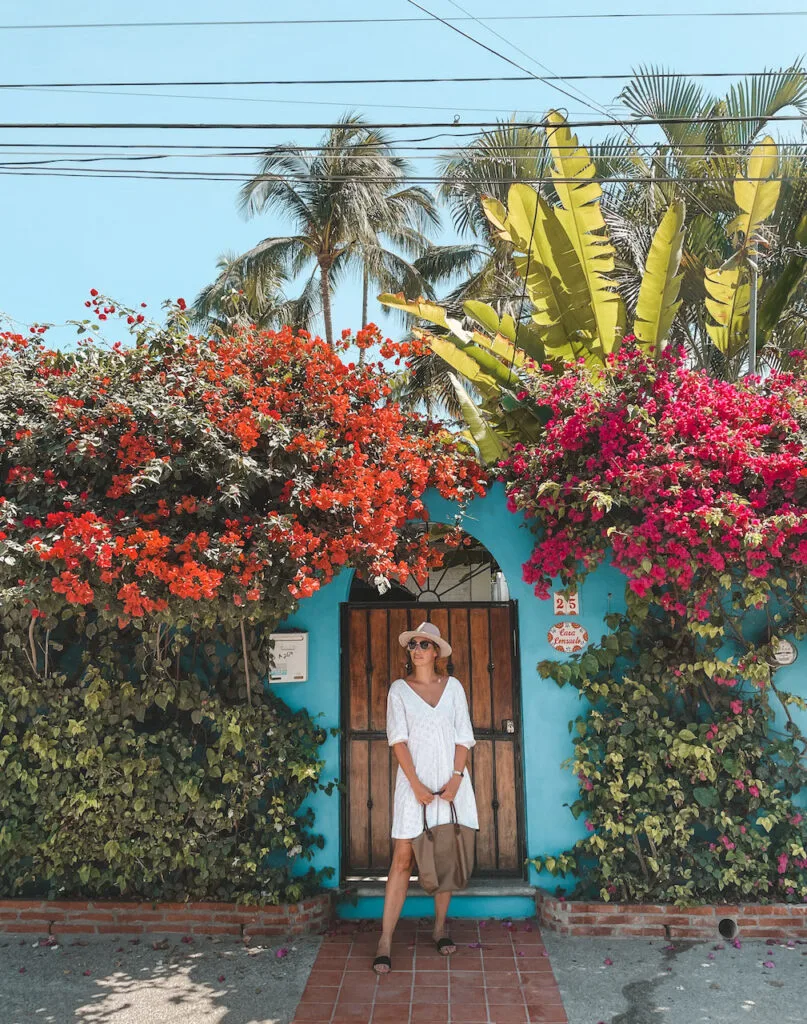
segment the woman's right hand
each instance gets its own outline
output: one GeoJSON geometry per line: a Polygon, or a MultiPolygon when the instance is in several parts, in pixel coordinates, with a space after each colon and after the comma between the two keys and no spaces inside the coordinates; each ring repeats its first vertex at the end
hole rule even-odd
{"type": "Polygon", "coordinates": [[[419,803],[427,806],[434,800],[435,794],[426,786],[418,780],[413,787],[413,791],[419,803]]]}

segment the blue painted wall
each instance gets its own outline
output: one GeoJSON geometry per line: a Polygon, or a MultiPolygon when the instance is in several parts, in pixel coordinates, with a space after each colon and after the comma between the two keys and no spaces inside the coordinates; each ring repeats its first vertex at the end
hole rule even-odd
{"type": "MultiPolygon", "coordinates": [[[[539,677],[536,667],[541,660],[561,657],[549,644],[547,634],[555,619],[551,601],[539,601],[522,579],[522,566],[532,550],[534,537],[519,517],[507,511],[503,486],[496,483],[484,498],[477,498],[468,504],[461,527],[487,547],[505,574],[512,599],[518,602],[522,706],[524,799],[528,856],[555,854],[567,849],[585,833],[581,822],[575,822],[567,806],[579,796],[574,774],[560,766],[573,753],[568,723],[584,710],[576,690],[539,677]]],[[[352,573],[346,572],[301,605],[297,614],[282,627],[309,631],[309,681],[301,684],[274,684],[273,689],[294,709],[305,707],[325,728],[340,727],[340,605],[348,599],[352,573]]],[[[606,631],[604,615],[623,610],[624,576],[607,564],[592,573],[580,589],[581,612],[573,618],[587,629],[591,642],[597,642],[606,631]]],[[[315,794],[308,802],[316,814],[316,830],[325,837],[324,849],[316,853],[313,866],[333,868],[332,886],[340,884],[340,792],[315,794]]],[[[453,916],[527,916],[530,901],[458,898],[452,904],[453,916]]],[[[799,660],[777,673],[777,680],[786,688],[807,698],[807,641],[802,642],[799,660]]],[[[430,492],[425,501],[434,522],[455,522],[457,506],[430,492]]],[[[340,767],[340,739],[329,736],[322,753],[327,763],[322,782],[338,778],[340,767]]],[[[380,917],[381,901],[368,898],[342,908],[346,917],[380,917]]],[[[427,912],[429,903],[422,898],[409,898],[403,916],[419,916],[427,912]]],[[[558,880],[530,869],[530,882],[555,889],[558,880]]],[[[807,732],[807,714],[796,711],[793,715],[807,732]]]]}

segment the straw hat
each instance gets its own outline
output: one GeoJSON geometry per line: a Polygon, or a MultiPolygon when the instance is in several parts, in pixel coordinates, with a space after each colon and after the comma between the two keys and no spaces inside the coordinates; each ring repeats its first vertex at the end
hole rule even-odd
{"type": "Polygon", "coordinates": [[[441,636],[439,628],[434,624],[430,622],[424,622],[414,630],[405,631],[400,634],[398,639],[401,647],[406,648],[410,639],[417,638],[421,638],[430,641],[438,648],[441,657],[449,657],[452,653],[452,648],[441,636]]]}

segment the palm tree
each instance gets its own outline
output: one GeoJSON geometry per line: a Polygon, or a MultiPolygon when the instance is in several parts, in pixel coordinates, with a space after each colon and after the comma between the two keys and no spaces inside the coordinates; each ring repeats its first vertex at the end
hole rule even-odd
{"type": "MultiPolygon", "coordinates": [[[[437,193],[448,207],[454,228],[462,240],[455,244],[431,246],[414,264],[432,289],[450,283],[454,286],[439,302],[453,318],[464,319],[462,304],[469,300],[479,300],[490,304],[501,315],[508,314],[520,320],[528,319],[532,309],[522,281],[515,270],[512,257],[512,246],[498,236],[485,214],[482,203],[483,197],[494,197],[503,203],[507,201],[509,186],[514,181],[532,182],[540,191],[552,159],[546,145],[546,133],[539,124],[525,126],[502,120],[497,127],[476,137],[458,152],[447,153],[437,159],[438,173],[442,181],[437,193]]],[[[425,411],[429,415],[461,420],[461,409],[448,367],[443,360],[431,353],[414,358],[399,381],[396,397],[402,404],[425,411]]],[[[472,386],[465,382],[472,397],[478,397],[472,386]]]]}
{"type": "Polygon", "coordinates": [[[348,114],[326,135],[314,151],[298,146],[283,145],[266,149],[257,174],[241,188],[240,205],[248,217],[275,208],[288,215],[297,233],[265,239],[235,261],[248,280],[260,277],[264,267],[282,266],[292,278],[307,274],[302,294],[308,306],[312,292],[318,291],[327,342],[333,344],[331,298],[334,287],[350,272],[360,271],[363,281],[362,324],[366,323],[368,295],[371,284],[379,290],[401,289],[420,293],[428,288],[415,265],[405,258],[418,256],[430,244],[423,231],[440,223],[432,195],[423,188],[404,185],[409,169],[405,160],[393,154],[389,138],[382,132],[366,127],[359,116],[348,114]]]}
{"type": "Polygon", "coordinates": [[[309,329],[316,313],[314,305],[318,298],[312,289],[305,290],[297,299],[289,299],[283,291],[290,281],[287,270],[280,262],[267,257],[253,273],[247,273],[244,264],[236,254],[229,252],[219,257],[217,263],[218,275],[212,283],[203,288],[193,303],[193,320],[195,324],[224,333],[230,333],[235,327],[252,325],[267,329],[287,324],[296,329],[309,329]]]}
{"type": "MultiPolygon", "coordinates": [[[[733,253],[725,228],[736,214],[732,183],[746,161],[748,149],[763,136],[771,117],[791,107],[807,115],[807,72],[799,65],[747,77],[722,96],[711,94],[701,85],[654,67],[640,67],[618,97],[630,116],[656,120],[666,140],[649,154],[622,133],[592,149],[599,174],[623,178],[619,184],[604,185],[603,208],[611,237],[617,249],[617,279],[631,315],[653,230],[674,197],[685,199],[689,213],[682,264],[682,305],[672,329],[671,339],[685,344],[696,364],[732,377],[741,373],[743,357],[736,358],[731,366],[723,365],[706,332],[704,268],[721,266],[733,253]]],[[[769,255],[764,261],[760,303],[760,331],[768,329],[757,343],[769,345],[771,355],[804,335],[807,300],[805,237],[807,230],[807,175],[802,161],[784,141],[780,146],[780,173],[785,179],[777,208],[766,227],[769,255]]]]}

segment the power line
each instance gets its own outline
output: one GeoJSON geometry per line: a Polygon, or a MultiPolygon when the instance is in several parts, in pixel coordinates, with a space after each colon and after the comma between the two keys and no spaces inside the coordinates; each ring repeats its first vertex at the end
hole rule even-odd
{"type": "MultiPolygon", "coordinates": [[[[553,83],[559,80],[569,83],[564,79],[560,79],[551,68],[532,56],[501,33],[473,15],[454,0],[449,0],[453,7],[461,12],[464,16],[472,17],[474,22],[513,49],[543,71],[545,75],[553,76],[551,82],[543,76],[532,74],[534,79],[544,81],[553,88],[558,88],[553,83]]],[[[587,107],[607,116],[611,116],[607,110],[579,89],[572,87],[578,98],[582,98],[582,100],[587,107]]],[[[484,46],[482,42],[474,37],[468,36],[471,40],[479,45],[484,46]]],[[[498,52],[494,51],[501,59],[508,60],[506,56],[498,52]]],[[[413,4],[413,0],[408,1],[413,4]]]]}
{"type": "MultiPolygon", "coordinates": [[[[256,130],[270,131],[313,130],[331,130],[345,127],[343,122],[284,123],[280,122],[257,123],[225,122],[0,122],[0,129],[11,130],[128,130],[151,129],[180,130],[256,130]]],[[[736,123],[762,120],[766,122],[801,122],[807,120],[805,115],[717,115],[629,119],[619,120],[568,120],[565,125],[570,128],[597,127],[616,127],[630,128],[658,125],[736,123]]],[[[542,126],[542,119],[524,121],[506,120],[466,122],[409,122],[359,123],[362,129],[410,130],[419,129],[479,129],[509,127],[514,128],[533,128],[542,126]]]]}
{"type": "MultiPolygon", "coordinates": [[[[0,90],[50,88],[71,89],[75,88],[174,87],[284,86],[355,85],[388,84],[485,83],[534,81],[535,76],[529,73],[522,75],[498,76],[478,76],[357,79],[353,78],[331,79],[285,79],[269,80],[263,79],[211,80],[121,81],[78,82],[42,82],[0,83],[0,90]]],[[[629,80],[635,78],[677,79],[682,78],[702,78],[771,77],[781,75],[781,71],[764,70],[737,72],[719,71],[697,72],[676,72],[589,74],[579,74],[559,76],[546,76],[547,81],[629,80]]],[[[799,66],[785,70],[802,70],[799,66]]]]}
{"type": "MultiPolygon", "coordinates": [[[[406,0],[410,5],[425,13],[432,19],[442,24],[471,42],[481,47],[491,54],[505,61],[512,66],[528,74],[534,79],[544,80],[533,74],[521,65],[502,54],[493,48],[475,38],[447,20],[438,15],[431,12],[414,0],[406,0]]],[[[546,84],[567,97],[579,102],[579,97],[553,82],[546,80],[546,84]]]]}
{"type": "MultiPolygon", "coordinates": [[[[293,105],[330,106],[345,109],[355,105],[355,101],[338,101],[318,99],[301,100],[297,99],[261,97],[196,95],[169,93],[157,93],[126,91],[114,91],[90,88],[86,89],[43,86],[20,86],[11,88],[20,91],[26,91],[72,95],[111,96],[119,97],[128,96],[155,99],[184,99],[193,101],[272,104],[277,105],[293,105]]],[[[427,110],[449,112],[498,113],[502,108],[446,106],[388,103],[369,103],[362,101],[361,105],[362,109],[369,108],[400,110],[427,110]]]]}
{"type": "MultiPolygon", "coordinates": [[[[263,157],[270,151],[274,153],[321,153],[327,150],[326,144],[310,145],[281,144],[269,147],[253,145],[245,146],[213,144],[113,143],[8,142],[0,144],[0,152],[16,150],[91,150],[165,150],[157,156],[168,158],[194,154],[174,151],[202,151],[201,156],[226,156],[263,157]],[[208,150],[217,151],[208,154],[208,150]]],[[[487,162],[506,162],[509,157],[498,157],[481,150],[475,150],[463,145],[414,145],[406,140],[392,140],[389,144],[390,148],[404,150],[399,155],[408,156],[409,152],[442,154],[454,152],[465,155],[468,160],[479,160],[487,162]]],[[[666,154],[675,155],[682,151],[692,150],[697,158],[705,159],[747,155],[750,147],[745,145],[731,144],[721,146],[719,151],[709,152],[702,143],[670,143],[665,139],[641,144],[641,148],[663,147],[666,154]]],[[[598,144],[587,146],[598,156],[635,152],[636,144],[632,142],[609,142],[606,149],[598,149],[598,144]]],[[[792,141],[779,143],[779,149],[789,156],[791,150],[807,148],[807,141],[792,141]]],[[[540,146],[532,145],[507,144],[508,152],[534,152],[540,146]]],[[[342,153],[340,159],[366,159],[366,155],[358,153],[342,153]]],[[[575,150],[581,147],[570,144],[556,144],[555,148],[563,150],[575,150]]],[[[485,139],[483,134],[475,138],[485,139]]],[[[110,154],[110,158],[115,158],[116,154],[110,154]]]]}
{"type": "MultiPolygon", "coordinates": [[[[202,160],[240,158],[252,159],[265,156],[265,151],[235,152],[220,151],[209,153],[164,153],[125,155],[110,153],[87,156],[82,154],[74,155],[43,151],[34,159],[10,161],[0,159],[0,166],[38,166],[71,163],[95,163],[113,161],[125,163],[162,160],[198,159],[202,160]]],[[[744,159],[749,155],[746,149],[732,151],[724,150],[718,155],[709,156],[702,153],[679,153],[671,151],[667,155],[674,157],[677,161],[686,161],[706,163],[712,160],[722,161],[728,158],[744,159]]],[[[497,164],[504,167],[512,162],[508,157],[491,157],[481,153],[469,153],[464,163],[497,164]]],[[[598,151],[592,156],[596,160],[615,159],[635,151],[631,147],[598,151]]],[[[435,153],[414,153],[410,154],[396,154],[408,161],[434,160],[435,153]]],[[[366,161],[367,156],[357,153],[348,153],[340,155],[340,162],[366,161]]],[[[5,150],[0,146],[0,158],[11,156],[29,156],[25,151],[5,150]]],[[[807,159],[807,151],[787,153],[787,159],[803,162],[807,159]]],[[[564,146],[559,148],[576,151],[579,147],[564,146]]],[[[260,175],[271,180],[275,174],[260,175]]]]}
{"type": "MultiPolygon", "coordinates": [[[[68,177],[85,177],[95,179],[231,181],[252,180],[255,175],[224,171],[213,172],[185,170],[170,171],[99,168],[47,168],[25,167],[20,170],[11,169],[6,165],[0,165],[0,174],[21,176],[68,177]]],[[[682,185],[700,183],[704,184],[733,183],[735,178],[731,176],[709,176],[680,178],[672,176],[662,176],[639,178],[611,175],[599,175],[585,180],[602,184],[649,184],[668,183],[682,185]]],[[[436,175],[371,176],[346,174],[328,177],[330,181],[345,182],[357,180],[370,183],[398,185],[403,183],[420,184],[441,184],[445,179],[436,175]]],[[[546,176],[528,178],[523,176],[499,179],[502,184],[521,183],[531,185],[562,183],[572,184],[579,183],[579,178],[546,176]]],[[[321,179],[310,176],[284,175],[285,180],[301,183],[318,183],[321,179]]],[[[780,176],[776,181],[803,181],[802,176],[780,176]]],[[[770,181],[770,177],[743,178],[748,181],[770,181]]]]}
{"type": "MultiPolygon", "coordinates": [[[[624,130],[636,144],[638,149],[642,148],[625,121],[621,121],[589,96],[575,88],[575,98],[580,99],[591,109],[606,116],[613,123],[624,130]]],[[[456,0],[449,0],[453,7],[461,11],[464,15],[473,17],[474,21],[548,73],[553,74],[552,70],[534,58],[525,51],[511,42],[500,33],[469,14],[456,0]]],[[[522,70],[527,70],[503,54],[470,35],[443,21],[451,29],[510,64],[522,70]]],[[[710,212],[699,196],[685,185],[681,185],[682,191],[693,200],[706,213],[710,212]]],[[[410,4],[427,13],[438,20],[443,20],[421,6],[414,0],[407,0],[410,4]]],[[[573,95],[552,82],[549,86],[569,96],[573,95]]],[[[539,75],[532,75],[537,79],[541,80],[539,75]]]]}
{"type": "MultiPolygon", "coordinates": [[[[61,30],[84,29],[153,28],[215,27],[304,25],[309,26],[329,25],[388,24],[423,23],[430,19],[413,17],[376,18],[368,17],[340,18],[179,21],[124,22],[102,23],[61,23],[0,25],[0,30],[61,30]]],[[[653,19],[682,19],[744,17],[748,18],[795,17],[807,16],[807,10],[795,11],[780,10],[776,11],[756,10],[752,11],[687,11],[568,14],[479,15],[482,20],[500,22],[565,21],[653,19]]],[[[473,17],[454,17],[445,20],[453,22],[474,21],[473,17]]]]}

